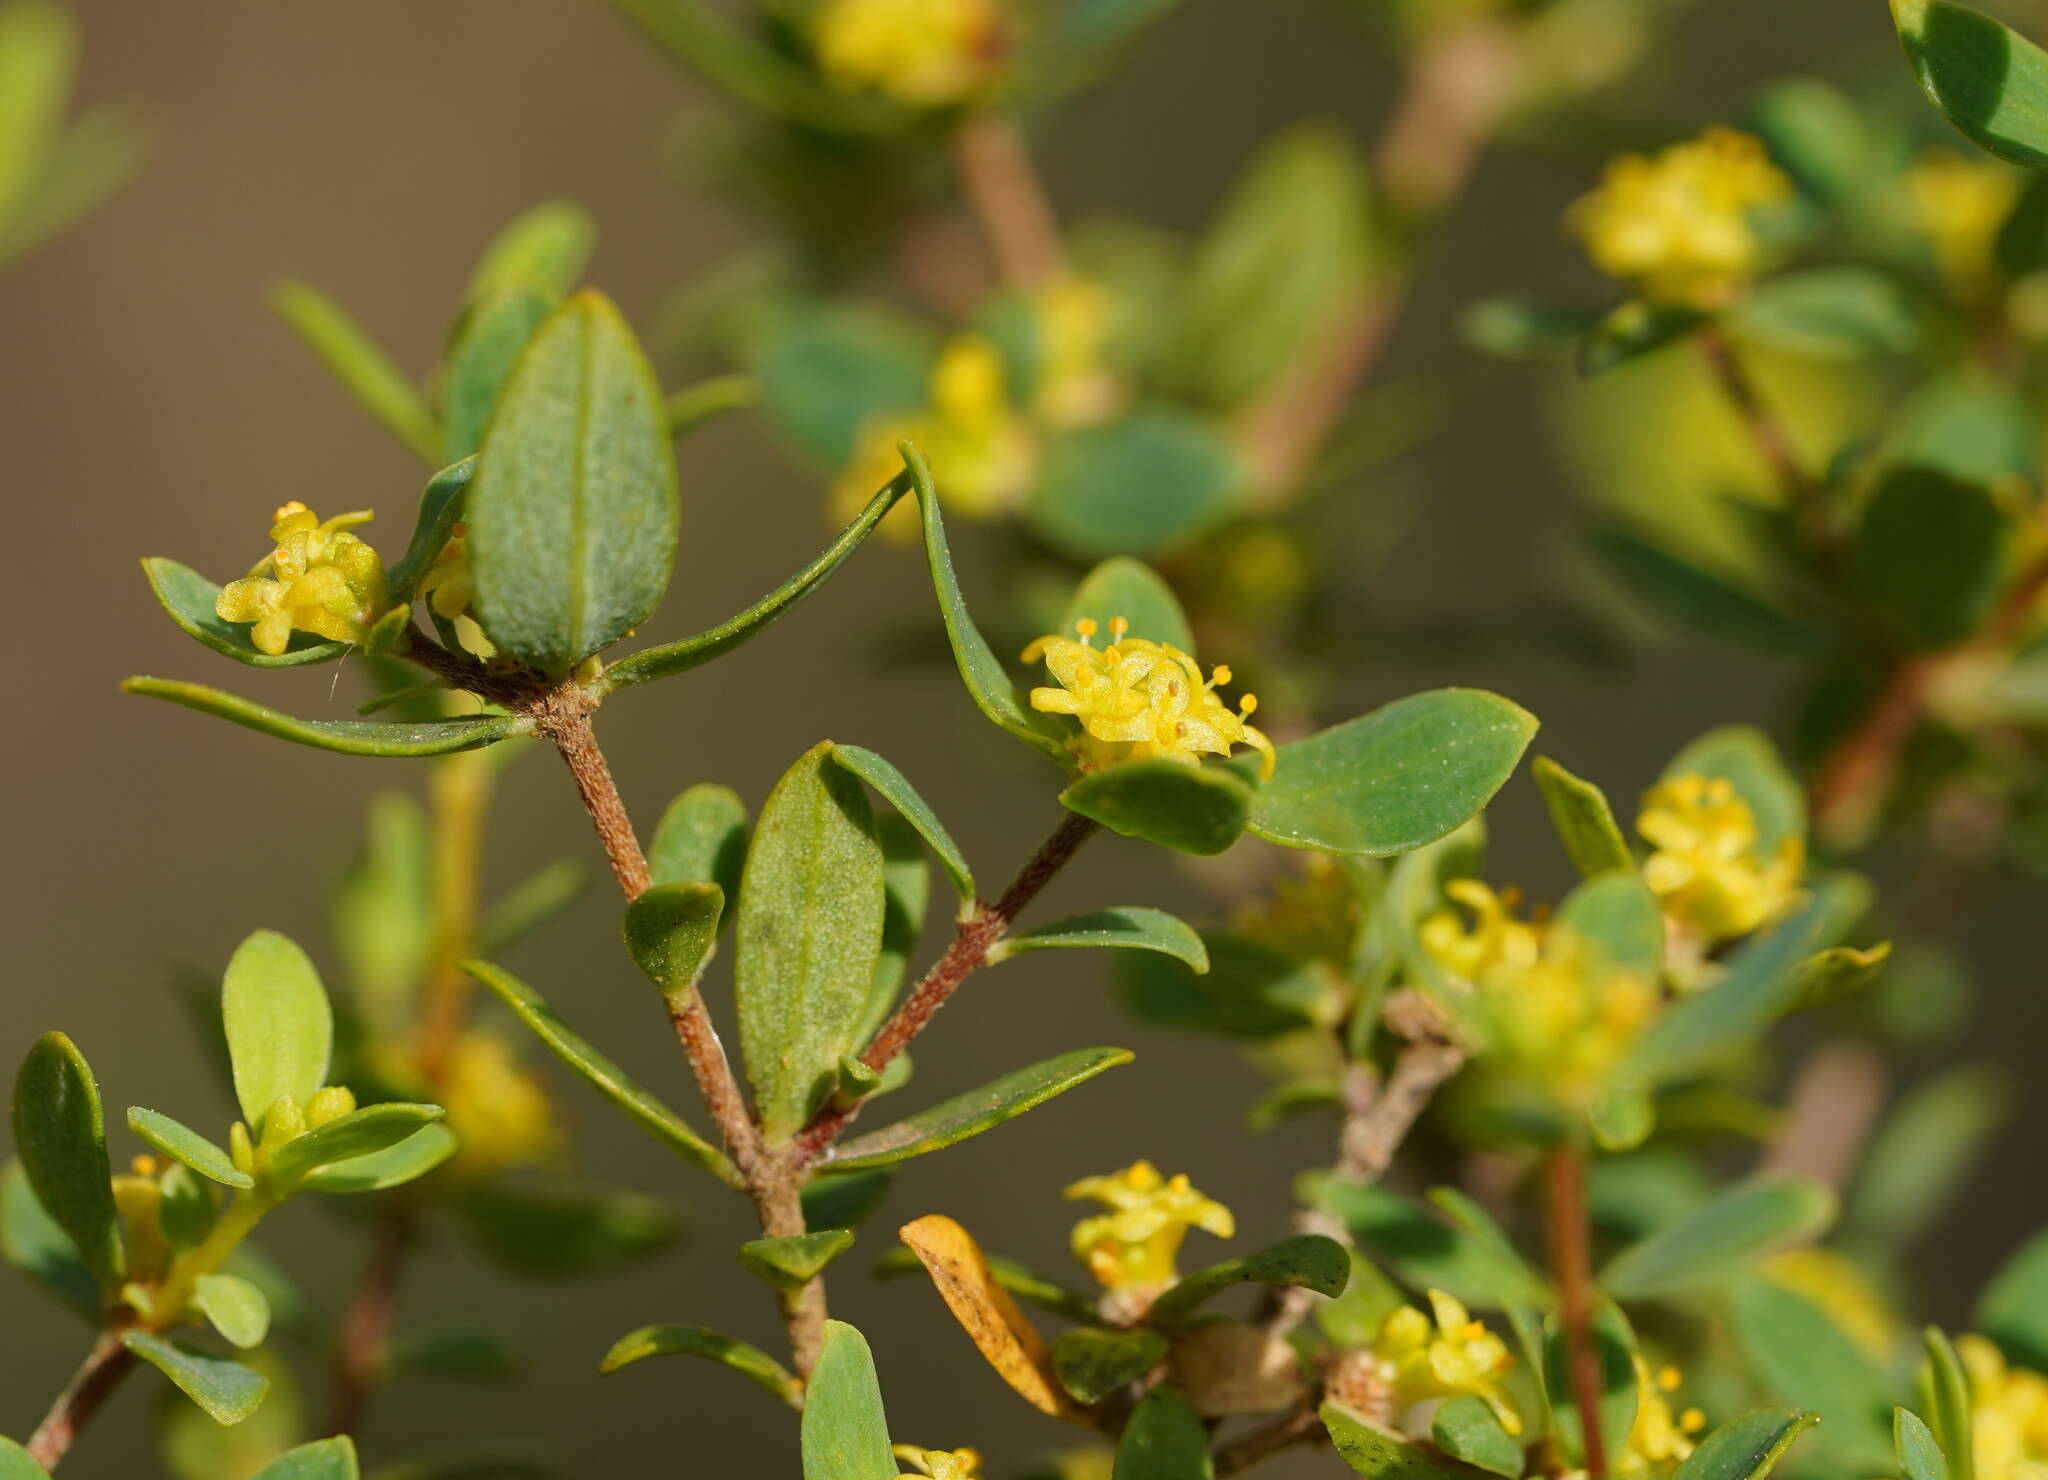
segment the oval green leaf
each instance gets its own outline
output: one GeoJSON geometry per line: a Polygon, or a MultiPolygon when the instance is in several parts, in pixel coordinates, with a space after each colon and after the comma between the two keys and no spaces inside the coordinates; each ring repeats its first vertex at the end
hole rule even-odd
{"type": "Polygon", "coordinates": [[[22,1162],[13,1159],[0,1169],[0,1256],[75,1311],[97,1323],[101,1305],[100,1287],[83,1263],[73,1242],[38,1200],[22,1162]]]}
{"type": "Polygon", "coordinates": [[[1248,474],[1222,431],[1185,411],[1149,407],[1120,420],[1057,437],[1047,445],[1025,509],[1027,520],[1047,543],[1075,559],[1152,554],[1183,543],[1232,515],[1248,474]]]}
{"type": "Polygon", "coordinates": [[[48,1472],[20,1445],[11,1439],[0,1435],[0,1480],[47,1480],[48,1472]]]}
{"type": "Polygon", "coordinates": [[[1150,1318],[1167,1324],[1181,1319],[1217,1293],[1238,1283],[1252,1283],[1305,1288],[1329,1298],[1342,1294],[1351,1274],[1350,1253],[1334,1239],[1319,1235],[1299,1235],[1252,1254],[1215,1264],[1181,1279],[1153,1304],[1150,1318]]]}
{"type": "Polygon", "coordinates": [[[1052,1345],[1053,1371],[1068,1395],[1087,1407],[1102,1401],[1155,1367],[1165,1357],[1169,1343],[1162,1333],[1143,1328],[1114,1331],[1082,1326],[1062,1333],[1052,1345]]]}
{"type": "Polygon", "coordinates": [[[1241,836],[1256,806],[1251,784],[1229,767],[1192,765],[1161,759],[1129,761],[1084,774],[1059,795],[1062,806],[1119,833],[1187,853],[1206,856],[1223,852],[1241,836]]]}
{"type": "Polygon", "coordinates": [[[989,1130],[1112,1068],[1131,1061],[1132,1053],[1119,1048],[1088,1048],[1069,1052],[1019,1070],[891,1126],[842,1144],[830,1159],[830,1171],[841,1172],[885,1166],[937,1151],[989,1130]]]}
{"type": "Polygon", "coordinates": [[[2037,1370],[2048,1370],[2048,1230],[2035,1235],[1999,1270],[1980,1297],[1975,1319],[1975,1327],[1996,1341],[2018,1361],[2037,1370]]]}
{"type": "Polygon", "coordinates": [[[748,816],[744,802],[731,788],[702,782],[685,790],[671,802],[659,821],[647,856],[653,883],[715,883],[721,887],[728,916],[737,899],[745,860],[748,816]]]}
{"type": "Polygon", "coordinates": [[[1116,556],[1098,565],[1081,581],[1065,609],[1059,630],[1062,635],[1073,634],[1082,620],[1094,621],[1105,642],[1112,633],[1112,622],[1120,618],[1129,623],[1128,635],[1191,652],[1195,649],[1192,630],[1172,588],[1151,568],[1130,557],[1116,556]]]}
{"type": "Polygon", "coordinates": [[[323,1165],[306,1175],[301,1184],[303,1189],[329,1194],[350,1194],[383,1191],[407,1184],[439,1166],[458,1149],[455,1136],[444,1124],[430,1124],[384,1150],[323,1165]]]}
{"type": "Polygon", "coordinates": [[[296,1447],[272,1461],[253,1476],[251,1480],[358,1480],[360,1470],[353,1441],[348,1436],[337,1436],[296,1447]]]}
{"type": "Polygon", "coordinates": [[[158,1369],[215,1421],[224,1425],[238,1424],[257,1410],[269,1388],[269,1380],[243,1363],[192,1353],[155,1334],[131,1328],[122,1334],[122,1342],[130,1352],[158,1369]]]}
{"type": "Polygon", "coordinates": [[[1131,1413],[1118,1444],[1111,1480],[1211,1480],[1215,1472],[1208,1447],[1208,1431],[1183,1396],[1171,1386],[1159,1385],[1146,1394],[1131,1413]]]}
{"type": "Polygon", "coordinates": [[[84,1057],[66,1035],[52,1031],[35,1042],[17,1074],[12,1103],[13,1132],[21,1162],[40,1206],[65,1233],[83,1264],[103,1290],[117,1290],[125,1276],[125,1256],[111,1187],[102,1105],[96,1082],[84,1057]]]}
{"type": "Polygon", "coordinates": [[[834,1228],[790,1236],[752,1240],[740,1245],[736,1253],[741,1266],[781,1291],[794,1291],[818,1277],[831,1262],[852,1247],[855,1235],[846,1228],[834,1228]]]}
{"type": "Polygon", "coordinates": [[[1209,971],[1209,954],[1200,935],[1189,925],[1162,910],[1132,906],[1098,910],[1031,928],[1007,938],[990,955],[996,960],[1023,952],[1052,948],[1119,948],[1151,951],[1178,959],[1198,974],[1209,971]]]}
{"type": "Polygon", "coordinates": [[[1901,40],[1924,92],[1955,127],[1983,148],[2007,160],[2036,169],[2048,167],[2048,53],[1994,18],[1951,0],[1892,0],[1892,10],[1901,40]]]}
{"type": "Polygon", "coordinates": [[[329,999],[313,963],[295,943],[276,931],[258,930],[245,939],[231,958],[223,980],[221,1012],[238,1101],[251,1133],[260,1133],[264,1117],[281,1096],[289,1094],[303,1107],[326,1082],[333,1042],[333,1016],[329,999]]]}
{"type": "Polygon", "coordinates": [[[1797,1176],[1766,1177],[1729,1191],[1617,1254],[1600,1270],[1599,1285],[1621,1300],[1658,1297],[1724,1279],[1740,1270],[1748,1262],[1782,1246],[1819,1235],[1833,1220],[1837,1200],[1827,1185],[1797,1176]]]}
{"type": "Polygon", "coordinates": [[[445,1112],[437,1105],[396,1102],[371,1105],[338,1118],[293,1139],[277,1152],[273,1164],[275,1175],[288,1183],[301,1178],[315,1169],[380,1153],[400,1144],[424,1128],[443,1119],[445,1112]]]}
{"type": "Polygon", "coordinates": [[[645,975],[660,989],[673,1010],[679,1010],[688,1002],[713,951],[724,906],[724,893],[716,883],[655,884],[629,903],[623,920],[623,933],[629,952],[645,975]]]}
{"type": "Polygon", "coordinates": [[[1817,1414],[1792,1409],[1768,1409],[1749,1412],[1721,1426],[1703,1440],[1677,1473],[1675,1480],[1764,1480],[1801,1432],[1818,1421],[1817,1414]]]}
{"type": "Polygon", "coordinates": [[[194,1305],[223,1337],[238,1348],[248,1349],[260,1346],[268,1335],[271,1322],[270,1305],[261,1290],[246,1280],[227,1274],[201,1275],[196,1281],[194,1305]]]}
{"type": "Polygon", "coordinates": [[[859,1331],[843,1322],[827,1321],[818,1361],[805,1395],[801,1425],[803,1480],[897,1480],[899,1471],[891,1451],[886,1415],[870,1349],[859,1331]]]}

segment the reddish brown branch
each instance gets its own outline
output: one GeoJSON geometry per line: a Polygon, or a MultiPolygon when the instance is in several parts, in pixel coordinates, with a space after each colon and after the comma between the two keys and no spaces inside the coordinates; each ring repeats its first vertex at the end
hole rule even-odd
{"type": "Polygon", "coordinates": [[[955,165],[962,187],[981,228],[1002,279],[1011,286],[1028,289],[1044,286],[1061,272],[1065,256],[1059,227],[1013,119],[995,112],[971,112],[954,135],[955,165]]]}
{"type": "Polygon", "coordinates": [[[385,1376],[391,1326],[399,1282],[412,1240],[412,1215],[409,1208],[395,1201],[384,1208],[361,1284],[344,1318],[336,1364],[335,1392],[327,1432],[332,1435],[353,1435],[359,1430],[369,1398],[385,1376]]]}
{"type": "MultiPolygon", "coordinates": [[[[1726,397],[1783,494],[1788,509],[1811,524],[1818,515],[1812,504],[1818,488],[1805,472],[1788,431],[1763,399],[1731,342],[1716,328],[1708,327],[1693,337],[1726,397]]],[[[1823,546],[1832,538],[1826,532],[1809,527],[1808,536],[1823,546]]]]}
{"type": "Polygon", "coordinates": [[[1214,1473],[1218,1480],[1241,1473],[1275,1454],[1295,1446],[1325,1442],[1326,1432],[1314,1407],[1303,1407],[1215,1449],[1212,1458],[1214,1473]]]}
{"type": "Polygon", "coordinates": [[[1560,1313],[1565,1332],[1573,1400],[1580,1422],[1587,1480],[1603,1480],[1608,1467],[1600,1420],[1600,1364],[1591,1336],[1593,1285],[1590,1261],[1590,1228],[1584,1190],[1584,1158],[1575,1146],[1562,1146],[1553,1151],[1544,1162],[1552,1257],[1560,1292],[1560,1313]]]}
{"type": "Polygon", "coordinates": [[[29,1454],[47,1471],[54,1471],[79,1435],[134,1365],[134,1358],[123,1344],[119,1328],[104,1332],[26,1444],[29,1454]]]}

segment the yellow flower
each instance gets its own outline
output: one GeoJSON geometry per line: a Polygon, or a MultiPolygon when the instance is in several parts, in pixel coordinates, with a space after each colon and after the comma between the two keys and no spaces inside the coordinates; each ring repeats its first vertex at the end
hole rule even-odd
{"type": "Polygon", "coordinates": [[[302,630],[333,641],[358,642],[389,603],[383,563],[371,547],[348,531],[373,517],[368,511],[351,512],[323,522],[296,500],[277,509],[270,535],[277,548],[245,578],[227,584],[216,599],[216,614],[224,621],[251,624],[250,640],[260,651],[274,656],[285,652],[293,631],[302,630]]]}
{"type": "Polygon", "coordinates": [[[1638,1382],[1638,1401],[1636,1418],[1614,1469],[1620,1474],[1641,1475],[1665,1466],[1681,1463],[1691,1455],[1696,1445],[1690,1436],[1704,1428],[1704,1414],[1697,1408],[1688,1408],[1675,1416],[1668,1395],[1676,1391],[1683,1379],[1677,1368],[1668,1365],[1653,1373],[1641,1354],[1635,1354],[1633,1360],[1638,1382]]]}
{"type": "Polygon", "coordinates": [[[140,1155],[132,1161],[129,1172],[112,1175],[111,1189],[121,1228],[121,1237],[129,1278],[147,1282],[161,1277],[171,1263],[172,1251],[160,1219],[162,1192],[155,1159],[140,1155]]]}
{"type": "Polygon", "coordinates": [[[1427,1292],[1431,1312],[1405,1305],[1387,1315],[1367,1348],[1346,1355],[1335,1373],[1334,1389],[1340,1400],[1374,1422],[1405,1432],[1428,1432],[1430,1410],[1416,1413],[1418,1406],[1461,1395],[1475,1395],[1487,1403],[1509,1434],[1519,1434],[1524,1424],[1504,1382],[1515,1361],[1503,1342],[1450,1295],[1433,1289],[1427,1292]]]}
{"type": "MultiPolygon", "coordinates": [[[[1003,510],[1023,495],[1033,470],[1033,448],[1026,430],[1008,402],[1001,358],[987,338],[963,334],[947,344],[935,363],[929,387],[930,407],[921,413],[873,418],[861,428],[851,460],[835,484],[831,504],[835,523],[849,522],[903,467],[897,444],[905,439],[916,443],[929,459],[938,491],[950,511],[981,519],[1003,510]]],[[[913,538],[918,522],[907,499],[885,520],[885,528],[897,537],[913,538]]]]}
{"type": "Polygon", "coordinates": [[[1244,694],[1235,713],[1213,692],[1232,678],[1229,668],[1219,665],[1205,683],[1195,658],[1173,646],[1127,636],[1128,622],[1119,616],[1110,622],[1111,644],[1099,650],[1091,645],[1098,626],[1087,618],[1077,624],[1078,640],[1054,635],[1036,639],[1021,654],[1026,664],[1042,659],[1060,687],[1035,687],[1029,698],[1034,710],[1074,716],[1082,727],[1071,745],[1082,767],[1091,770],[1129,760],[1161,758],[1196,765],[1204,754],[1228,755],[1235,744],[1249,745],[1263,756],[1261,779],[1271,778],[1277,762],[1268,737],[1246,722],[1257,706],[1256,695],[1244,694]]]}
{"type": "Polygon", "coordinates": [[[1709,310],[1724,306],[1739,294],[1758,268],[1762,248],[1750,220],[1750,210],[1789,199],[1791,181],[1771,163],[1757,138],[1725,128],[1713,128],[1697,139],[1672,146],[1654,158],[1628,154],[1610,161],[1599,189],[1576,202],[1567,218],[1601,272],[1634,282],[1645,298],[1709,310]]]}
{"type": "Polygon", "coordinates": [[[1427,953],[1453,975],[1474,984],[1496,967],[1525,970],[1535,965],[1541,952],[1542,933],[1538,925],[1515,919],[1512,913],[1521,895],[1513,886],[1499,893],[1476,879],[1453,879],[1444,885],[1446,898],[1471,910],[1474,921],[1468,930],[1453,909],[1440,910],[1424,920],[1418,930],[1418,941],[1427,953]]]}
{"type": "Polygon", "coordinates": [[[1727,779],[1688,774],[1662,782],[1647,795],[1636,827],[1655,850],[1643,865],[1643,878],[1658,898],[1675,934],[1701,949],[1756,930],[1781,914],[1795,901],[1804,864],[1803,842],[1795,835],[1786,836],[1769,859],[1759,855],[1755,815],[1727,779]]]}
{"type": "Polygon", "coordinates": [[[1976,1473],[1984,1480],[2048,1480],[2048,1377],[2026,1369],[2009,1367],[1998,1347],[1983,1336],[1965,1335],[1956,1340],[1956,1349],[1968,1374],[1973,1404],[1973,1447],[1976,1473]]]}
{"type": "Polygon", "coordinates": [[[496,649],[480,626],[468,613],[474,594],[472,572],[467,551],[466,524],[459,522],[453,526],[450,538],[420,579],[419,594],[428,598],[431,609],[452,625],[459,643],[464,649],[481,658],[495,657],[496,649]]]}
{"type": "Polygon", "coordinates": [[[1229,1209],[1196,1191],[1184,1173],[1166,1180],[1151,1163],[1142,1160],[1119,1172],[1082,1179],[1065,1188],[1066,1199],[1093,1199],[1111,1211],[1082,1220],[1073,1230],[1071,1244],[1077,1257],[1106,1289],[1158,1293],[1177,1281],[1176,1256],[1189,1228],[1200,1228],[1222,1239],[1235,1235],[1234,1219],[1229,1209]]]}
{"type": "Polygon", "coordinates": [[[1104,349],[1111,323],[1113,301],[1102,285],[1073,274],[1062,274],[1032,295],[1040,352],[1035,411],[1052,425],[1071,426],[1099,421],[1115,408],[1119,387],[1104,363],[1104,349]]]}
{"type": "Polygon", "coordinates": [[[1938,266],[1954,288],[1967,294],[1981,288],[1995,267],[1994,252],[1999,231],[2017,202],[2023,183],[2017,172],[1989,157],[1969,158],[1939,147],[1924,150],[1905,174],[1905,195],[1915,227],[1930,240],[1938,266]]]}
{"type": "Polygon", "coordinates": [[[892,1446],[893,1456],[913,1468],[898,1480],[981,1480],[981,1455],[973,1448],[963,1448],[952,1451],[942,1451],[901,1444],[892,1446]]]}
{"type": "Polygon", "coordinates": [[[448,1055],[439,1094],[446,1111],[445,1123],[455,1137],[458,1147],[452,1163],[460,1175],[475,1177],[504,1168],[542,1163],[555,1150],[559,1137],[550,1102],[538,1079],[520,1063],[507,1040],[495,1033],[476,1029],[457,1037],[448,1055]]]}
{"type": "Polygon", "coordinates": [[[1008,40],[1007,21],[997,0],[826,0],[814,20],[813,41],[821,68],[837,83],[848,88],[873,88],[907,105],[934,107],[959,103],[988,87],[1008,40]]]}

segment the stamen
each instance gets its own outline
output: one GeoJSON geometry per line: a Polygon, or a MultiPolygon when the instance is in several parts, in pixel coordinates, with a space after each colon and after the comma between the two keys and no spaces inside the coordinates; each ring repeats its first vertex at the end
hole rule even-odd
{"type": "Polygon", "coordinates": [[[1682,1375],[1674,1365],[1665,1365],[1657,1374],[1658,1385],[1667,1392],[1676,1390],[1682,1381],[1682,1375]]]}
{"type": "Polygon", "coordinates": [[[1097,622],[1091,618],[1083,618],[1076,621],[1075,628],[1084,647],[1090,645],[1090,641],[1099,628],[1097,622]]]}
{"type": "Polygon", "coordinates": [[[1258,701],[1256,694],[1247,693],[1241,696],[1239,703],[1239,713],[1241,718],[1247,718],[1257,711],[1258,701]]]}
{"type": "Polygon", "coordinates": [[[1110,619],[1109,628],[1113,641],[1119,641],[1129,632],[1130,624],[1127,619],[1121,616],[1110,619]]]}
{"type": "Polygon", "coordinates": [[[1213,671],[1209,686],[1212,688],[1228,684],[1232,679],[1232,670],[1226,665],[1217,665],[1213,671]]]}
{"type": "Polygon", "coordinates": [[[143,1177],[151,1177],[155,1175],[157,1168],[157,1163],[153,1157],[146,1155],[136,1155],[131,1162],[131,1170],[135,1175],[143,1177]]]}

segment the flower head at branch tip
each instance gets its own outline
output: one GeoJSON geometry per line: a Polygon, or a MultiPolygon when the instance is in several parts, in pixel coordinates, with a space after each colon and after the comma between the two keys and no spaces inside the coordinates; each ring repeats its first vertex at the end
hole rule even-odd
{"type": "Polygon", "coordinates": [[[1092,1199],[1110,1210],[1077,1223],[1070,1239],[1075,1255],[1105,1289],[1157,1294],[1178,1280],[1177,1255],[1188,1229],[1199,1228],[1223,1239],[1234,1236],[1235,1224],[1231,1210],[1194,1189],[1185,1173],[1167,1179],[1148,1161],[1142,1160],[1118,1172],[1081,1179],[1064,1189],[1066,1199],[1092,1199]]]}
{"type": "Polygon", "coordinates": [[[2015,170],[1989,157],[1968,158],[1950,149],[1932,147],[1921,152],[1904,176],[1904,202],[1913,228],[1928,240],[1939,270],[1955,291],[1974,296],[1995,276],[1997,237],[2019,198],[2024,180],[2015,170]]]}
{"type": "Polygon", "coordinates": [[[1640,1354],[1633,1355],[1638,1391],[1636,1418],[1614,1468],[1621,1474],[1640,1475],[1660,1471],[1685,1461],[1696,1447],[1692,1436],[1705,1427],[1705,1414],[1693,1406],[1674,1414],[1671,1398],[1683,1380],[1677,1368],[1667,1365],[1654,1371],[1640,1354]]]}
{"type": "Polygon", "coordinates": [[[467,525],[458,521],[453,527],[449,539],[419,581],[419,594],[427,598],[432,611],[451,624],[461,646],[475,656],[486,659],[495,656],[495,647],[469,612],[474,593],[472,572],[467,549],[467,525]]]}
{"type": "Polygon", "coordinates": [[[1715,127],[1697,139],[1673,145],[1655,157],[1623,155],[1610,162],[1599,188],[1573,205],[1566,219],[1602,273],[1632,282],[1652,301],[1708,310],[1724,307],[1742,293],[1760,265],[1764,250],[1749,213],[1790,199],[1792,182],[1771,162],[1755,136],[1715,127]]]}
{"type": "Polygon", "coordinates": [[[1082,768],[1092,770],[1130,760],[1161,759],[1196,765],[1204,754],[1228,755],[1236,744],[1248,745],[1262,754],[1261,779],[1271,778],[1278,758],[1269,739],[1246,721],[1257,707],[1256,695],[1243,694],[1234,713],[1214,692],[1231,679],[1231,670],[1219,665],[1206,681],[1194,657],[1173,646],[1128,636],[1128,622],[1119,616],[1110,622],[1110,644],[1098,650],[1092,644],[1098,625],[1088,618],[1076,624],[1077,639],[1053,635],[1037,639],[1023,651],[1023,662],[1043,661],[1060,686],[1032,689],[1029,702],[1036,711],[1072,715],[1082,726],[1072,745],[1082,768]]]}
{"type": "Polygon", "coordinates": [[[1330,1374],[1331,1393],[1341,1403],[1378,1424],[1407,1433],[1428,1434],[1435,1404],[1453,1396],[1472,1395],[1487,1403],[1508,1433],[1520,1434],[1524,1423],[1504,1382],[1515,1361],[1503,1341],[1453,1297],[1434,1288],[1428,1292],[1429,1312],[1405,1304],[1387,1315],[1368,1346],[1345,1354],[1330,1374]]]}
{"type": "Polygon", "coordinates": [[[970,1447],[949,1451],[922,1448],[918,1446],[898,1444],[891,1447],[894,1457],[911,1468],[898,1480],[981,1480],[981,1457],[978,1451],[970,1447]]]}
{"type": "Polygon", "coordinates": [[[1688,773],[1662,782],[1647,795],[1636,826],[1654,850],[1643,866],[1643,878],[1656,895],[1675,933],[1705,947],[1752,932],[1781,915],[1796,900],[1804,865],[1804,844],[1797,834],[1787,834],[1768,858],[1759,853],[1756,815],[1727,779],[1688,773]]]}
{"type": "Polygon", "coordinates": [[[1973,1454],[1977,1474],[1984,1480],[2048,1480],[2048,1378],[2034,1371],[2010,1366],[2000,1349],[1989,1339],[1975,1334],[1960,1336],[1954,1344],[1969,1378],[1973,1416],[1973,1454]]]}
{"type": "Polygon", "coordinates": [[[812,39],[820,67],[836,84],[851,89],[873,89],[912,107],[943,107],[967,101],[991,84],[1008,45],[1010,28],[999,0],[825,0],[812,21],[812,39]]]}
{"type": "Polygon", "coordinates": [[[1477,879],[1461,878],[1445,883],[1445,898],[1471,911],[1472,923],[1468,929],[1452,909],[1441,910],[1422,921],[1417,938],[1428,955],[1457,977],[1474,984],[1496,967],[1525,970],[1535,965],[1542,949],[1542,930],[1536,923],[1516,919],[1513,913],[1520,901],[1520,890],[1511,885],[1498,892],[1477,879]]]}
{"type": "Polygon", "coordinates": [[[363,510],[320,521],[304,504],[293,501],[277,509],[270,535],[277,548],[244,578],[230,583],[218,595],[215,610],[222,621],[251,624],[250,641],[260,651],[273,656],[284,653],[294,631],[306,631],[331,641],[358,642],[389,603],[383,564],[373,548],[349,531],[373,516],[363,510]]]}

